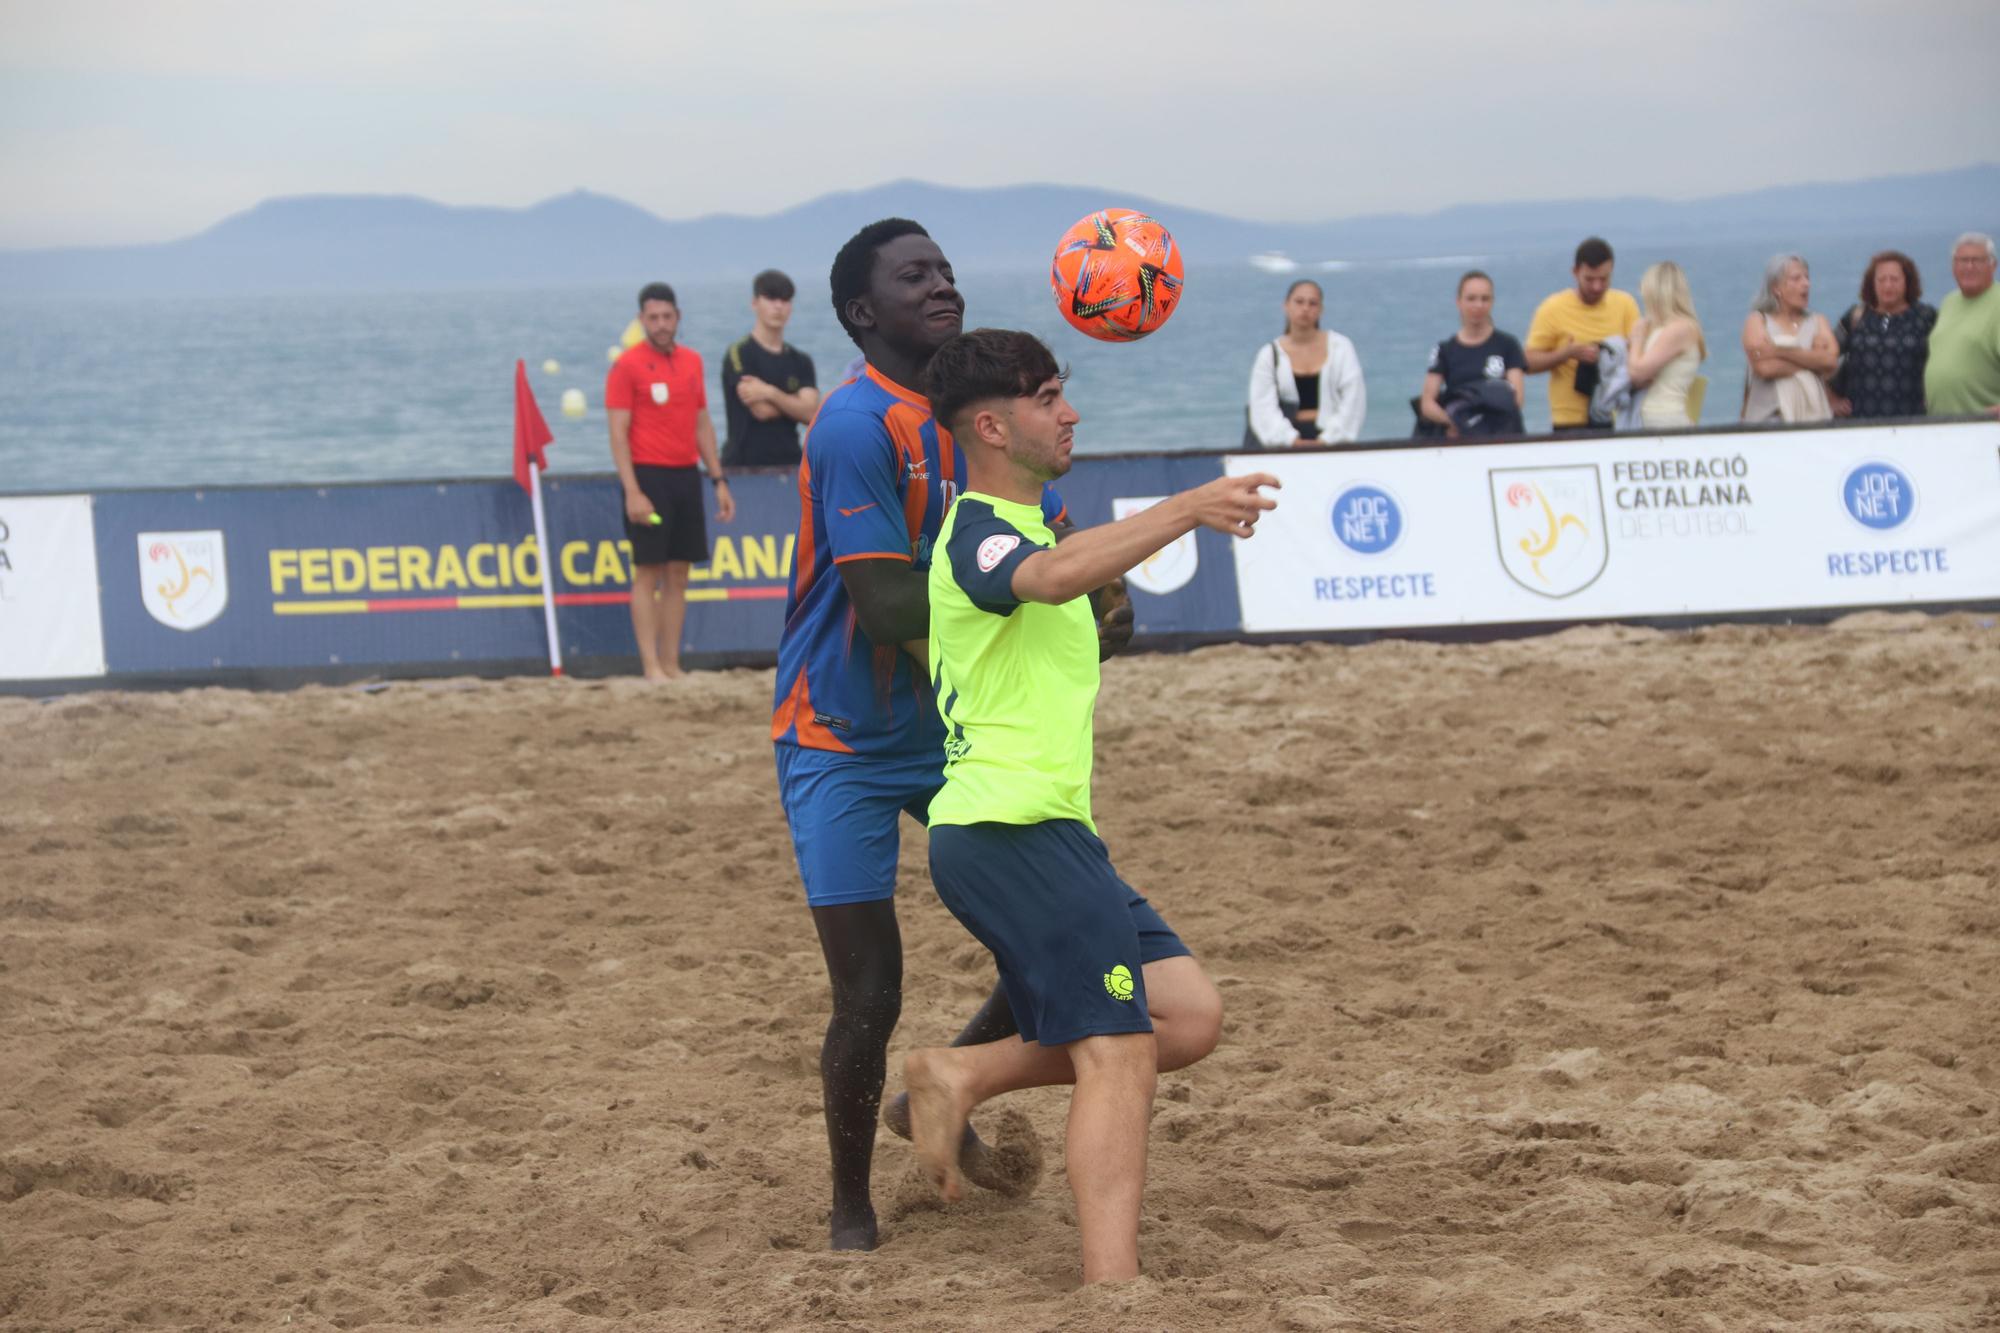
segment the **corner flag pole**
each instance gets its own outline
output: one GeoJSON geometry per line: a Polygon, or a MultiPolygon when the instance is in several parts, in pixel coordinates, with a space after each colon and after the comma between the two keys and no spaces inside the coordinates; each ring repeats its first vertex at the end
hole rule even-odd
{"type": "Polygon", "coordinates": [[[539,465],[531,461],[529,465],[531,503],[541,578],[543,605],[551,673],[555,678],[563,675],[561,648],[556,621],[556,605],[552,585],[552,561],[547,533],[539,465]]]}
{"type": "Polygon", "coordinates": [[[554,441],[528,384],[524,361],[517,359],[515,382],[514,449],[514,479],[530,495],[542,589],[542,599],[552,677],[561,677],[563,670],[552,583],[552,561],[540,478],[545,465],[544,449],[554,441]]]}

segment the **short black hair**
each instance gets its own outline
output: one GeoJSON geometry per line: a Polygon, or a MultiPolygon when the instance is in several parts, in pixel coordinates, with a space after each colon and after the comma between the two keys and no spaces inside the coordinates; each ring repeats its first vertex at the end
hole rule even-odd
{"type": "Polygon", "coordinates": [[[864,226],[840,248],[834,260],[830,274],[832,304],[840,324],[857,346],[861,346],[861,331],[850,322],[845,311],[847,303],[864,295],[871,277],[875,258],[880,247],[907,234],[929,237],[927,230],[914,221],[901,218],[885,218],[864,226]]]}
{"type": "Polygon", "coordinates": [[[1067,380],[1068,370],[1059,366],[1049,348],[1036,336],[1022,331],[984,328],[958,334],[937,350],[925,371],[923,385],[935,419],[952,429],[967,408],[982,401],[1030,396],[1051,378],[1067,380]]]}
{"type": "Polygon", "coordinates": [[[787,301],[794,299],[795,287],[789,276],[779,270],[768,269],[756,275],[752,285],[754,296],[787,301]]]}
{"type": "Polygon", "coordinates": [[[1573,268],[1596,267],[1612,261],[1615,257],[1612,248],[1604,239],[1595,236],[1584,239],[1576,249],[1573,268]]]}
{"type": "Polygon", "coordinates": [[[638,305],[641,310],[648,301],[663,301],[678,308],[677,298],[673,288],[665,282],[653,282],[643,286],[638,295],[638,305]]]}

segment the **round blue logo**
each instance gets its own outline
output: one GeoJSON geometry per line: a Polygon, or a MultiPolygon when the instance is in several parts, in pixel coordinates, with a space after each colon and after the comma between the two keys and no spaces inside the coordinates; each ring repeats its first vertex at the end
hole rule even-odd
{"type": "Polygon", "coordinates": [[[1404,524],[1398,503],[1387,491],[1373,485],[1359,484],[1341,493],[1332,506],[1331,523],[1334,534],[1340,542],[1355,552],[1365,555],[1379,554],[1392,548],[1400,538],[1404,524]]]}
{"type": "Polygon", "coordinates": [[[1916,502],[1916,492],[1908,477],[1892,464],[1871,461],[1852,470],[1843,483],[1843,502],[1850,516],[1865,527],[1880,531],[1892,529],[1904,523],[1913,512],[1916,502]]]}

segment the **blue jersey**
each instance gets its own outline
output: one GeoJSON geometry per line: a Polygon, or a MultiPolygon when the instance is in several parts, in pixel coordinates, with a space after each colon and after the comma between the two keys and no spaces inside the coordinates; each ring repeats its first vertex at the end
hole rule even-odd
{"type": "MultiPolygon", "coordinates": [[[[963,458],[948,432],[934,422],[928,401],[869,367],[827,394],[807,431],[798,477],[801,513],[778,659],[772,738],[775,743],[852,754],[936,754],[942,770],[943,727],[923,673],[898,645],[876,645],[863,634],[836,566],[849,560],[891,558],[928,571],[933,544],[964,474],[963,458]]],[[[1041,507],[1051,525],[1065,513],[1059,496],[1048,487],[1041,507]]]]}

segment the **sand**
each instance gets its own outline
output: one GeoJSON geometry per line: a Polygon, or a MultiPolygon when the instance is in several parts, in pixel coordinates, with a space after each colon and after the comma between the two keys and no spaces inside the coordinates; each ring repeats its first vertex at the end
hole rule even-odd
{"type": "MultiPolygon", "coordinates": [[[[404,682],[382,687],[0,700],[0,1327],[27,1331],[163,1328],[766,1329],[1938,1330],[2000,1327],[2000,635],[1991,617],[1860,616],[1827,628],[1591,629],[1490,646],[1232,647],[1114,662],[1099,713],[1098,812],[1115,859],[1204,957],[1229,1005],[1223,1046],[1204,1065],[1162,1079],[1138,1282],[1083,1291],[1061,1154],[1062,1089],[1012,1098],[1051,1153],[1033,1194],[935,1207],[913,1180],[909,1146],[883,1133],[876,1171],[885,1245],[874,1255],[825,1253],[825,1160],[815,1067],[826,985],[773,791],[766,672],[709,673],[661,690],[634,682],[404,682]]],[[[901,895],[910,976],[896,1052],[946,1038],[991,983],[990,964],[929,891],[920,830],[907,824],[901,895]]]]}

